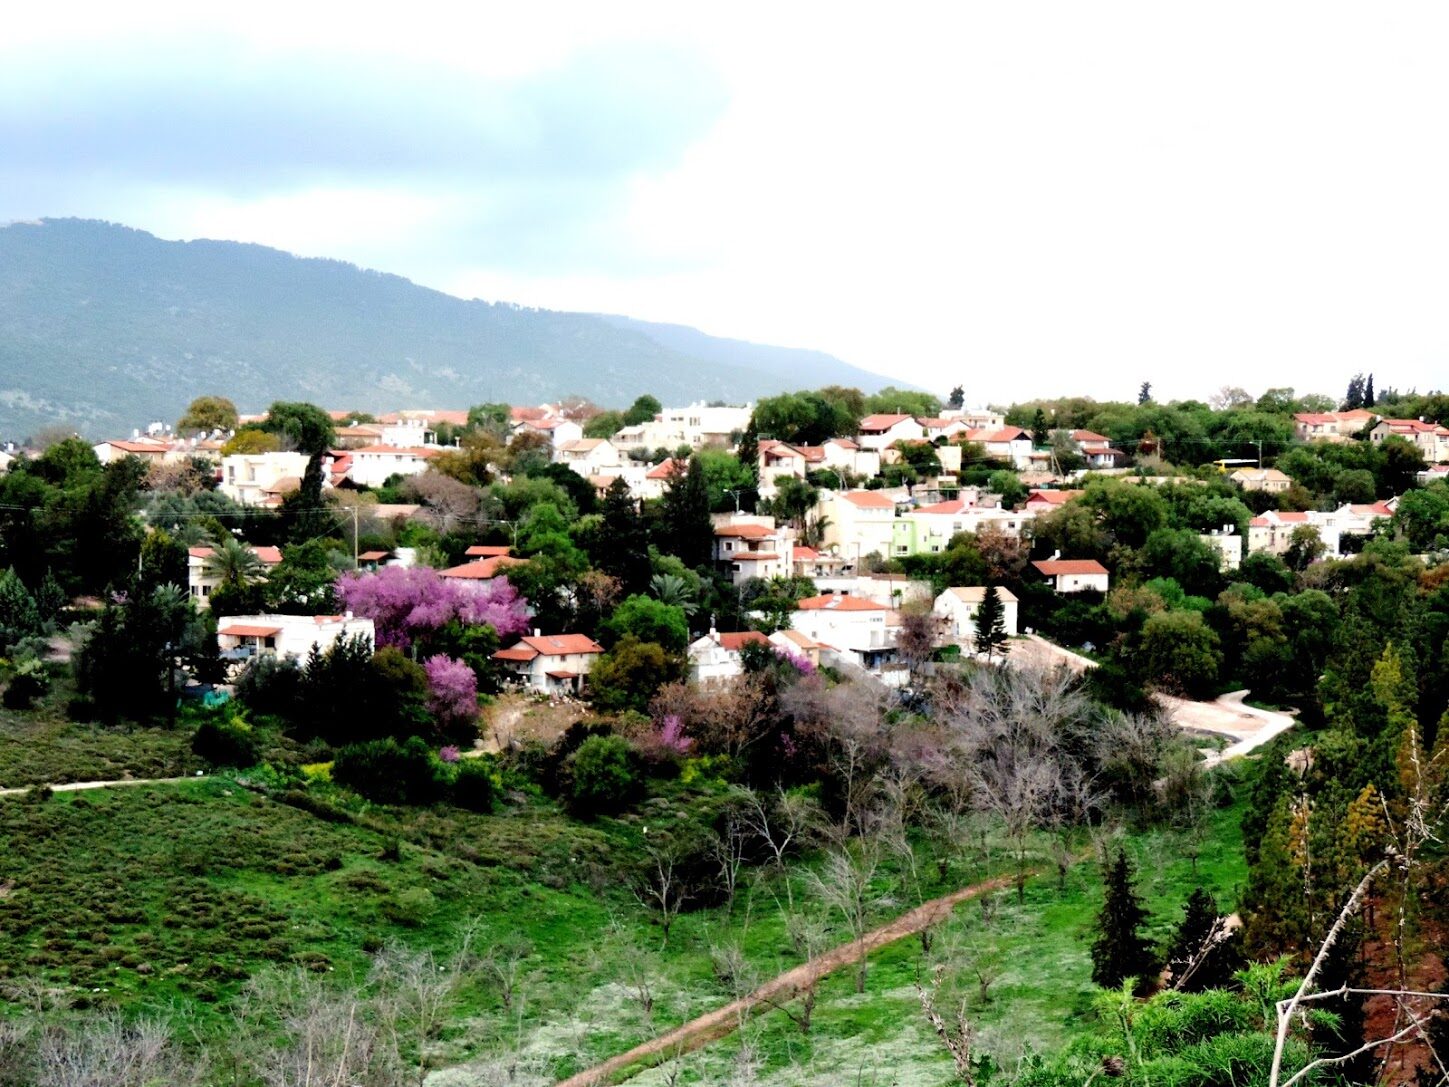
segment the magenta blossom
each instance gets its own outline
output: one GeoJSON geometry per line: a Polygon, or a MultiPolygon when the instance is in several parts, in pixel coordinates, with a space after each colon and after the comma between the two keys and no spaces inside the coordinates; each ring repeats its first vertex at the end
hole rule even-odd
{"type": "Polygon", "coordinates": [[[815,674],[817,670],[807,657],[785,648],[777,646],[773,649],[777,657],[794,668],[803,676],[809,676],[815,674]]]}
{"type": "Polygon", "coordinates": [[[527,603],[504,577],[479,582],[443,578],[433,568],[390,566],[373,573],[347,572],[338,579],[337,594],[346,609],[375,622],[377,646],[408,649],[416,638],[423,637],[455,619],[467,625],[491,625],[500,637],[520,634],[528,629],[527,603]]]}
{"type": "Polygon", "coordinates": [[[428,708],[440,726],[446,730],[452,726],[473,723],[478,713],[476,676],[471,668],[463,662],[441,655],[434,655],[423,662],[429,685],[428,708]]]}
{"type": "Polygon", "coordinates": [[[659,746],[680,756],[684,756],[692,746],[694,741],[685,735],[681,718],[676,714],[668,714],[664,718],[656,738],[659,746]]]}
{"type": "Polygon", "coordinates": [[[439,761],[450,764],[458,762],[461,756],[460,749],[454,745],[445,745],[439,751],[439,761]]]}

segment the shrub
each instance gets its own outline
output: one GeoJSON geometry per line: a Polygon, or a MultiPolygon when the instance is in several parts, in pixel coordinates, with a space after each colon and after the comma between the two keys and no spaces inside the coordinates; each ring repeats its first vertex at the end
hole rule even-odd
{"type": "Polygon", "coordinates": [[[586,817],[619,812],[628,807],[637,797],[640,790],[640,776],[636,767],[632,750],[623,738],[615,736],[594,736],[585,740],[569,759],[571,781],[569,793],[570,805],[576,814],[586,817]]]}
{"type": "Polygon", "coordinates": [[[425,888],[413,888],[401,892],[383,904],[382,911],[386,918],[396,924],[412,927],[417,927],[426,923],[431,917],[436,909],[436,897],[425,888]]]}
{"type": "Polygon", "coordinates": [[[456,764],[456,774],[452,787],[452,800],[454,804],[472,811],[486,813],[491,812],[495,805],[496,792],[491,761],[483,758],[464,759],[456,764]]]}
{"type": "Polygon", "coordinates": [[[194,753],[213,765],[246,768],[257,764],[260,760],[259,746],[250,726],[239,720],[218,722],[209,720],[202,723],[193,734],[191,746],[194,753]]]}
{"type": "Polygon", "coordinates": [[[29,709],[37,699],[45,694],[49,687],[49,677],[39,660],[28,660],[19,666],[5,689],[2,700],[5,707],[12,709],[29,709]]]}
{"type": "Polygon", "coordinates": [[[345,747],[337,754],[332,771],[333,782],[346,786],[365,798],[378,803],[424,805],[434,803],[441,798],[445,784],[442,769],[428,744],[414,735],[401,744],[390,738],[370,741],[345,747]]]}

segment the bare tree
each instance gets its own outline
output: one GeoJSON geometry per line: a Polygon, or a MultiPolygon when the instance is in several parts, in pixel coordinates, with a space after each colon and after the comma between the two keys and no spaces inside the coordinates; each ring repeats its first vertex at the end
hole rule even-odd
{"type": "Polygon", "coordinates": [[[942,641],[945,627],[944,620],[934,612],[928,603],[907,605],[899,610],[900,624],[897,630],[896,650],[898,655],[907,668],[909,681],[912,686],[916,684],[920,670],[929,660],[942,641]]]}
{"type": "Polygon", "coordinates": [[[972,1063],[972,1050],[975,1034],[966,1013],[966,1003],[963,998],[957,1002],[950,1022],[937,1010],[937,998],[941,984],[942,968],[938,966],[934,973],[931,988],[927,988],[917,981],[916,986],[923,1012],[941,1042],[953,1058],[956,1074],[961,1083],[974,1087],[975,1081],[972,1063]]]}
{"type": "Polygon", "coordinates": [[[421,1087],[432,1064],[431,1048],[435,1045],[462,986],[480,965],[472,951],[475,927],[470,925],[464,929],[459,947],[448,957],[440,960],[432,950],[417,951],[394,944],[386,948],[374,958],[372,979],[376,992],[374,998],[391,1035],[398,1063],[404,1063],[406,1053],[411,1051],[417,1084],[421,1087]]]}
{"type": "MultiPolygon", "coordinates": [[[[879,866],[880,845],[874,838],[855,839],[830,848],[820,869],[810,873],[810,880],[817,896],[842,919],[853,940],[862,949],[872,910],[882,901],[873,893],[872,884],[879,866]]],[[[856,992],[864,992],[868,969],[868,957],[862,953],[858,959],[856,974],[856,992]]]]}
{"type": "Polygon", "coordinates": [[[493,979],[505,1010],[511,1010],[523,964],[533,952],[532,946],[520,938],[510,938],[493,945],[481,956],[480,967],[484,973],[493,979]]]}
{"type": "Polygon", "coordinates": [[[678,856],[675,847],[669,843],[661,845],[651,844],[645,848],[649,858],[634,886],[635,897],[641,904],[657,913],[662,932],[663,944],[667,947],[673,922],[684,907],[687,895],[684,879],[678,868],[678,856]]]}
{"type": "Polygon", "coordinates": [[[722,829],[712,831],[708,847],[710,856],[715,862],[725,894],[727,913],[732,915],[741,871],[743,867],[750,840],[750,832],[743,811],[732,808],[724,813],[724,825],[722,829]]]}

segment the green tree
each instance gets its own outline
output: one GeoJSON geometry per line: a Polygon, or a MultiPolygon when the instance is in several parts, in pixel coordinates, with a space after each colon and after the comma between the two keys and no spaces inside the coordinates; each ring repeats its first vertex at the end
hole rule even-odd
{"type": "Polygon", "coordinates": [[[1140,674],[1144,680],[1154,681],[1168,690],[1180,690],[1195,695],[1209,695],[1217,679],[1221,663],[1220,641],[1216,633],[1205,624],[1202,614],[1191,611],[1172,611],[1154,614],[1147,618],[1140,635],[1140,674]]]}
{"type": "Polygon", "coordinates": [[[601,625],[600,636],[606,647],[612,647],[630,635],[639,641],[656,643],[673,653],[682,653],[688,642],[688,626],[685,612],[682,606],[670,604],[642,595],[633,595],[621,602],[609,619],[601,625]]]}
{"type": "Polygon", "coordinates": [[[242,591],[261,580],[266,569],[252,546],[227,535],[216,542],[211,552],[203,562],[203,573],[206,577],[218,579],[218,588],[242,591]]]}
{"type": "Polygon", "coordinates": [[[714,529],[710,514],[709,497],[702,464],[696,455],[691,458],[687,470],[670,480],[663,499],[661,531],[661,549],[678,557],[691,569],[708,565],[713,551],[714,529]]]}
{"type": "Polygon", "coordinates": [[[40,610],[34,598],[13,570],[7,569],[0,576],[0,652],[7,652],[21,639],[38,635],[44,629],[40,610]]]}
{"type": "Polygon", "coordinates": [[[636,426],[650,421],[662,411],[662,405],[659,400],[651,395],[645,394],[637,398],[633,403],[623,414],[623,425],[628,426],[636,426]]]}
{"type": "Polygon", "coordinates": [[[1145,381],[1140,384],[1137,400],[1138,405],[1145,405],[1151,401],[1151,382],[1145,381]]]}
{"type": "Polygon", "coordinates": [[[985,653],[989,661],[997,652],[1002,652],[1006,649],[1007,639],[1004,617],[1004,607],[996,586],[988,585],[984,594],[982,603],[975,617],[976,632],[974,641],[976,653],[985,653]]]}
{"type": "Polygon", "coordinates": [[[1326,551],[1326,546],[1316,528],[1310,525],[1300,525],[1295,527],[1290,535],[1288,547],[1283,556],[1284,561],[1289,568],[1301,572],[1324,555],[1326,551]]]}
{"type": "Polygon", "coordinates": [[[867,397],[864,405],[866,414],[901,414],[930,417],[938,415],[941,409],[941,402],[934,395],[924,392],[905,390],[892,386],[887,386],[877,393],[867,397]]]}
{"type": "Polygon", "coordinates": [[[626,594],[640,594],[646,587],[650,574],[647,527],[627,484],[621,477],[615,479],[606,490],[597,538],[598,544],[592,555],[595,567],[619,580],[621,591],[626,594]]]}
{"type": "Polygon", "coordinates": [[[1402,496],[1393,517],[1393,525],[1415,551],[1421,552],[1449,546],[1449,484],[1436,483],[1428,487],[1411,491],[1402,496]]]}
{"type": "Polygon", "coordinates": [[[207,433],[215,431],[234,431],[240,419],[235,405],[230,399],[219,396],[202,396],[193,399],[176,425],[177,432],[188,432],[197,431],[207,433]]]}
{"type": "Polygon", "coordinates": [[[1200,887],[1193,891],[1183,906],[1184,915],[1171,941],[1167,956],[1173,979],[1173,989],[1185,992],[1201,992],[1207,989],[1228,987],[1243,963],[1237,934],[1227,929],[1225,916],[1221,914],[1211,893],[1200,887]]]}
{"type": "Polygon", "coordinates": [[[1134,872],[1123,848],[1119,848],[1106,873],[1104,902],[1097,919],[1097,936],[1091,947],[1092,981],[1103,988],[1116,989],[1130,979],[1147,980],[1155,973],[1156,964],[1151,945],[1141,930],[1147,919],[1147,913],[1134,887],[1134,872]]]}
{"type": "Polygon", "coordinates": [[[629,709],[646,714],[650,702],[662,685],[682,679],[685,671],[683,656],[667,652],[664,647],[655,643],[643,642],[632,636],[625,636],[611,649],[598,657],[591,668],[588,680],[589,690],[594,706],[602,712],[622,712],[629,709]]]}
{"type": "Polygon", "coordinates": [[[1050,444],[1050,433],[1046,414],[1042,408],[1038,407],[1034,412],[1031,425],[1031,436],[1032,444],[1035,449],[1044,449],[1050,444]]]}
{"type": "Polygon", "coordinates": [[[583,434],[585,438],[596,439],[609,439],[626,426],[625,417],[623,413],[616,411],[604,411],[590,419],[583,427],[583,434]]]}
{"type": "Polygon", "coordinates": [[[489,434],[500,442],[506,441],[510,431],[511,417],[511,409],[508,404],[499,402],[487,402],[470,407],[467,419],[467,428],[471,431],[481,431],[489,434]]]}
{"type": "Polygon", "coordinates": [[[952,388],[948,400],[948,407],[953,410],[961,410],[964,404],[964,387],[958,384],[952,388]]]}

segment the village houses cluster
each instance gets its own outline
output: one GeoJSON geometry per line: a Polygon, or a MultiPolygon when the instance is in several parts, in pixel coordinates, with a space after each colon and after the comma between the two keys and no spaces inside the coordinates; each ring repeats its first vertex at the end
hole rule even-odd
{"type": "MultiPolygon", "coordinates": [[[[742,648],[751,643],[770,644],[813,663],[866,672],[893,684],[905,680],[897,649],[903,605],[930,605],[945,640],[971,651],[986,589],[959,585],[933,596],[929,583],[872,571],[883,560],[943,552],[958,533],[998,533],[1012,539],[1030,538],[1033,521],[1081,494],[1080,481],[1090,473],[1116,474],[1148,485],[1153,481],[1120,467],[1127,457],[1102,435],[1079,429],[1061,435],[1083,466],[1070,473],[1059,472],[1053,451],[1035,447],[1030,434],[991,410],[960,409],[931,417],[876,413],[862,419],[855,434],[833,436],[815,447],[759,438],[756,466],[759,498],[772,498],[788,480],[827,480],[808,519],[822,528],[806,545],[798,529],[767,516],[735,512],[714,515],[713,561],[738,586],[755,579],[809,577],[818,594],[797,601],[785,628],[771,634],[709,630],[688,648],[691,674],[702,683],[740,673],[742,648]],[[987,489],[957,485],[964,443],[1017,472],[1029,493],[1013,508],[987,489]],[[908,487],[882,487],[881,473],[912,443],[932,443],[940,471],[908,487]]],[[[620,429],[609,438],[585,438],[581,424],[555,405],[513,407],[508,425],[513,434],[530,433],[546,438],[553,459],[603,491],[622,479],[636,500],[658,499],[686,464],[672,456],[651,464],[651,450],[736,449],[751,420],[752,406],[695,405],[661,410],[652,420],[620,429]]],[[[431,460],[451,447],[437,443],[438,427],[467,425],[467,411],[402,410],[362,423],[335,411],[336,444],[324,463],[324,488],[374,488],[427,471],[431,460]]],[[[147,432],[93,446],[102,463],[130,455],[158,464],[202,458],[215,462],[218,490],[242,506],[274,507],[299,486],[308,458],[298,452],[221,453],[226,434],[177,438],[155,425],[147,432]]],[[[1283,555],[1296,529],[1306,524],[1317,533],[1327,555],[1339,555],[1344,536],[1370,533],[1378,520],[1392,517],[1397,498],[1322,512],[1269,510],[1251,519],[1246,541],[1230,526],[1202,536],[1233,570],[1254,550],[1283,555]]],[[[228,617],[217,632],[224,655],[236,661],[262,652],[301,656],[351,634],[371,634],[369,621],[350,617],[256,615],[228,617]]],[[[495,655],[521,685],[548,694],[578,693],[602,646],[580,633],[538,631],[495,655]]],[[[1449,473],[1449,428],[1355,411],[1296,414],[1296,436],[1303,441],[1347,442],[1371,423],[1370,442],[1396,434],[1416,445],[1429,465],[1424,481],[1449,473]]],[[[1035,575],[1059,594],[1110,589],[1108,569],[1094,559],[1057,555],[1031,564],[1035,575]]],[[[481,582],[504,574],[517,559],[506,546],[479,546],[441,576],[481,582]]],[[[1292,481],[1276,469],[1248,465],[1230,475],[1245,491],[1284,492],[1292,481]]],[[[190,593],[202,608],[217,581],[208,571],[209,548],[192,548],[189,569],[190,593]]],[[[1016,596],[998,589],[1005,633],[1019,634],[1016,596]]],[[[413,562],[411,552],[359,554],[363,567],[413,562]]],[[[282,561],[277,548],[254,548],[264,567],[282,561]]],[[[407,517],[418,507],[397,505],[381,512],[407,517]]]]}

